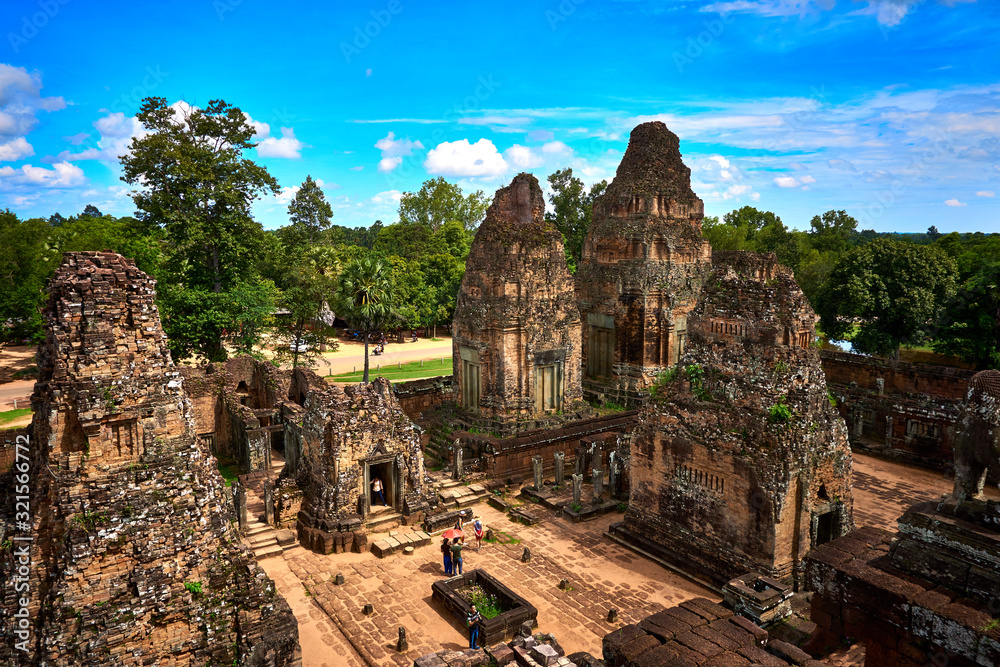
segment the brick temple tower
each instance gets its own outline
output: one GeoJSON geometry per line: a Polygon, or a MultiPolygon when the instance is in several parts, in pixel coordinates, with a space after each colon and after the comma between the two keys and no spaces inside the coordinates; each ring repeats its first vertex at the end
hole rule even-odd
{"type": "Polygon", "coordinates": [[[155,281],[136,267],[133,261],[109,252],[66,253],[50,284],[45,341],[38,348],[39,377],[32,398],[34,416],[25,460],[18,463],[28,498],[19,506],[0,506],[0,520],[30,513],[30,520],[9,523],[17,532],[6,539],[30,538],[29,593],[15,594],[11,568],[15,559],[0,559],[0,623],[7,638],[24,625],[15,616],[21,598],[29,601],[31,641],[25,653],[13,652],[10,640],[0,644],[0,664],[97,664],[113,666],[152,664],[239,664],[278,667],[300,664],[297,623],[289,607],[247,549],[240,545],[231,523],[233,508],[215,459],[195,437],[193,413],[178,369],[173,365],[155,303],[155,281]]]}
{"type": "Polygon", "coordinates": [[[711,247],[700,231],[705,206],[690,188],[690,170],[681,160],[678,138],[661,121],[638,125],[631,133],[629,144],[612,183],[594,203],[592,219],[576,279],[582,329],[584,388],[588,395],[622,402],[638,399],[658,372],[674,365],[683,352],[687,335],[687,315],[694,306],[701,286],[711,264],[711,247]]]}
{"type": "Polygon", "coordinates": [[[521,173],[508,186],[499,190],[472,244],[455,309],[453,349],[454,376],[459,387],[458,402],[464,408],[489,419],[503,421],[561,411],[580,401],[580,314],[576,305],[572,276],[568,273],[561,233],[544,218],[544,196],[534,175],[521,173]]]}

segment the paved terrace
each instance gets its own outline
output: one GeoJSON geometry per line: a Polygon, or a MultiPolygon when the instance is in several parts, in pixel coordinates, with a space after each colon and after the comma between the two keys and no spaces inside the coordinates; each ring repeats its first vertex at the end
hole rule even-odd
{"type": "MultiPolygon", "coordinates": [[[[431,582],[444,577],[438,538],[409,557],[400,553],[381,560],[369,554],[316,555],[299,547],[260,562],[292,607],[299,622],[305,667],[354,667],[398,665],[408,667],[416,657],[435,651],[468,647],[465,630],[431,600],[431,582]],[[404,656],[394,651],[400,625],[406,628],[410,649],[404,656]],[[331,580],[339,572],[345,574],[345,585],[335,587],[331,580]],[[363,605],[372,604],[376,610],[372,617],[362,615],[363,605]]],[[[539,631],[554,633],[568,654],[582,649],[600,657],[602,637],[609,631],[696,596],[719,600],[713,593],[601,537],[604,530],[622,515],[615,513],[592,522],[573,524],[538,506],[532,508],[544,518],[541,524],[530,528],[510,521],[502,514],[483,504],[475,507],[488,526],[516,540],[505,544],[484,544],[481,553],[467,548],[464,569],[484,568],[538,608],[539,631]],[[603,620],[611,607],[619,609],[619,621],[612,625],[603,620]],[[531,550],[531,563],[522,563],[520,559],[525,546],[531,550]],[[562,591],[557,587],[561,579],[568,579],[572,590],[562,591]]],[[[895,530],[895,519],[910,505],[951,491],[951,481],[940,474],[855,454],[855,518],[858,525],[873,525],[895,530]]],[[[369,545],[384,536],[370,535],[369,545]]]]}

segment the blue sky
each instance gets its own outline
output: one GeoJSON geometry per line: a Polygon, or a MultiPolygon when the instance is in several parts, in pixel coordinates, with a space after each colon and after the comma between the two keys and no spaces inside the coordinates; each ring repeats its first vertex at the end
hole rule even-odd
{"type": "Polygon", "coordinates": [[[399,195],[438,175],[490,194],[522,170],[544,176],[568,165],[588,183],[612,177],[633,126],[645,120],[662,119],[681,139],[681,148],[708,214],[718,215],[747,204],[774,211],[791,227],[806,228],[813,214],[845,208],[866,227],[882,231],[1000,231],[1000,39],[1000,3],[986,0],[741,0],[716,2],[559,0],[499,4],[385,0],[351,3],[266,3],[261,0],[206,0],[151,3],[69,0],[6,1],[0,9],[0,201],[22,217],[78,214],[88,202],[118,216],[134,212],[117,161],[139,128],[133,117],[146,94],[199,107],[218,97],[240,107],[257,124],[259,146],[251,152],[280,181],[283,194],[257,203],[255,213],[268,229],[287,223],[287,201],[307,174],[320,181],[335,210],[334,222],[350,226],[395,221],[399,195]]]}

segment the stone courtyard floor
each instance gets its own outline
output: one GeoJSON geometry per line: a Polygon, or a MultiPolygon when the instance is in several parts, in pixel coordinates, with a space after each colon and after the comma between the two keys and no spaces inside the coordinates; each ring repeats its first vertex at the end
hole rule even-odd
{"type": "MultiPolygon", "coordinates": [[[[292,607],[299,622],[304,667],[411,666],[415,657],[441,650],[468,647],[466,631],[431,598],[431,583],[444,577],[437,536],[433,542],[409,556],[399,553],[381,560],[370,554],[317,555],[299,547],[260,562],[292,607]],[[405,626],[410,648],[404,655],[395,652],[398,628],[405,626]],[[335,586],[331,580],[338,572],[345,576],[345,585],[335,586]],[[362,615],[364,604],[373,604],[375,611],[371,616],[362,615]]],[[[467,548],[464,569],[484,568],[538,608],[538,631],[553,633],[567,653],[585,650],[600,658],[602,638],[607,632],[693,597],[703,596],[718,602],[717,595],[602,537],[609,524],[621,520],[621,514],[613,513],[591,522],[572,524],[539,505],[532,507],[544,520],[533,528],[509,521],[506,516],[482,503],[474,507],[489,528],[501,533],[507,544],[484,544],[481,553],[467,548]],[[611,625],[604,620],[610,607],[619,610],[619,621],[611,625]],[[529,564],[520,561],[525,546],[532,552],[529,564]],[[557,588],[561,579],[570,581],[569,591],[557,588]]],[[[912,503],[933,499],[951,490],[951,481],[940,474],[855,454],[855,519],[857,526],[872,525],[895,531],[895,519],[912,503]]],[[[369,545],[385,535],[369,535],[369,545]]]]}

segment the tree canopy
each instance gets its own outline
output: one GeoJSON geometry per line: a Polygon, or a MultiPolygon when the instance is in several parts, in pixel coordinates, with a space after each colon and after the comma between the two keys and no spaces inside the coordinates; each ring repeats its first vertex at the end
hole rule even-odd
{"type": "Polygon", "coordinates": [[[829,278],[829,287],[818,304],[823,332],[834,338],[849,337],[857,351],[885,356],[897,356],[900,344],[918,344],[924,342],[948,299],[954,294],[957,268],[954,260],[938,248],[931,246],[921,246],[889,239],[879,239],[868,244],[850,250],[838,261],[829,278]]]}
{"type": "Polygon", "coordinates": [[[546,212],[545,217],[562,233],[567,262],[570,272],[575,273],[582,256],[582,250],[592,218],[593,202],[607,187],[607,181],[596,183],[587,191],[582,181],[574,176],[571,167],[551,174],[547,179],[552,190],[550,197],[551,211],[546,212]]]}
{"type": "Polygon", "coordinates": [[[123,181],[138,187],[133,194],[138,219],[151,230],[162,230],[170,248],[165,267],[169,280],[160,282],[164,325],[174,352],[184,358],[195,351],[212,362],[227,358],[226,342],[240,349],[251,349],[267,320],[258,321],[259,314],[272,312],[277,295],[273,284],[260,281],[255,263],[264,246],[264,230],[251,214],[251,204],[262,195],[278,193],[277,182],[264,167],[243,156],[243,151],[253,147],[254,129],[244,112],[222,100],[212,100],[204,110],[185,106],[168,106],[164,98],[146,97],[137,116],[147,133],[133,139],[129,153],[122,157],[123,181]]]}

